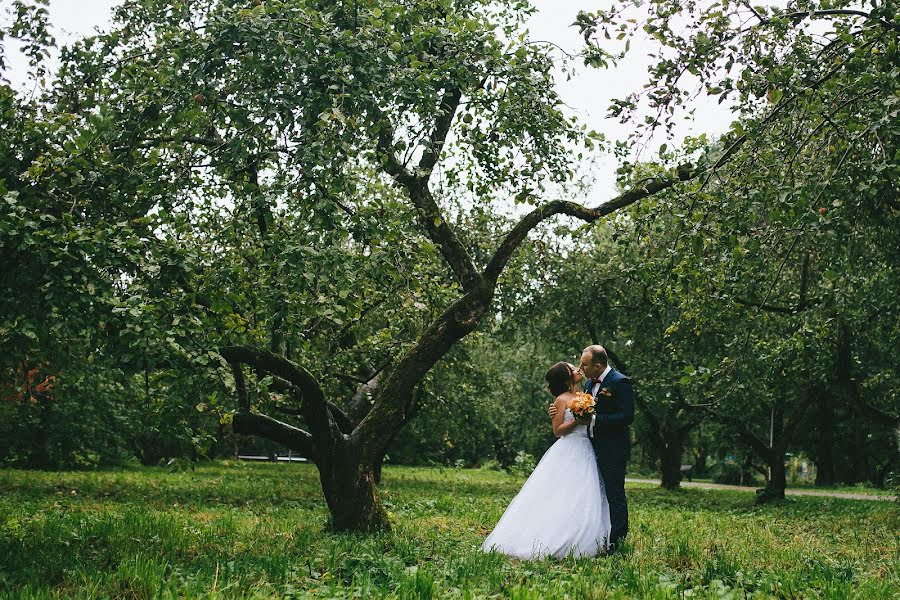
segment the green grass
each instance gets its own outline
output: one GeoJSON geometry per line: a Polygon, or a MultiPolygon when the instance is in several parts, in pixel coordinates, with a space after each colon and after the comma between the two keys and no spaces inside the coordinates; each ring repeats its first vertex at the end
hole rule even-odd
{"type": "Polygon", "coordinates": [[[744,492],[688,490],[670,493],[643,484],[629,487],[632,528],[626,553],[605,559],[514,561],[477,550],[523,480],[492,471],[387,467],[381,493],[396,525],[392,533],[370,536],[325,534],[326,515],[315,468],[307,465],[219,463],[172,475],[161,469],[49,473],[0,470],[0,597],[235,598],[285,597],[510,598],[881,598],[900,597],[900,510],[896,503],[800,497],[758,508],[744,492]]]}

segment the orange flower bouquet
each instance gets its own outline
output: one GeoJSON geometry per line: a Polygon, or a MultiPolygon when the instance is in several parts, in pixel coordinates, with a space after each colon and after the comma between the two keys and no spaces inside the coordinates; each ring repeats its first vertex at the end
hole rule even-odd
{"type": "Polygon", "coordinates": [[[590,416],[594,413],[595,407],[595,402],[592,396],[588,393],[578,392],[570,403],[569,408],[573,415],[577,418],[590,416]]]}

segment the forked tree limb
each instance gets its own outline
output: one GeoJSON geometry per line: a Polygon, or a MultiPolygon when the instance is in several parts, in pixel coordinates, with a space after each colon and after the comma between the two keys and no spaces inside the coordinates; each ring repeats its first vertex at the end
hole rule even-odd
{"type": "MultiPolygon", "coordinates": [[[[340,430],[345,433],[349,433],[355,426],[342,408],[330,401],[326,401],[329,410],[340,430]]],[[[273,375],[270,388],[279,393],[294,396],[299,396],[298,390],[288,381],[280,377],[273,375]]],[[[282,405],[275,408],[280,412],[296,416],[303,416],[302,409],[295,406],[288,406],[282,405]]],[[[260,377],[265,376],[261,371],[260,377]]],[[[299,405],[303,401],[296,403],[299,405]]]]}
{"type": "Polygon", "coordinates": [[[411,172],[397,157],[394,151],[395,128],[389,119],[379,107],[373,107],[378,129],[377,150],[383,168],[406,192],[416,211],[419,224],[431,240],[435,243],[463,289],[469,291],[480,285],[481,277],[469,253],[461,242],[429,190],[428,184],[433,168],[439,157],[460,101],[461,95],[458,90],[448,89],[441,97],[440,115],[436,122],[416,172],[411,172]]]}
{"type": "Polygon", "coordinates": [[[461,100],[461,90],[451,86],[446,89],[441,98],[439,109],[440,113],[436,120],[435,125],[429,137],[428,143],[420,160],[417,170],[422,177],[429,178],[439,158],[461,100]]]}
{"type": "Polygon", "coordinates": [[[219,353],[229,362],[246,364],[284,379],[298,389],[302,398],[302,413],[313,437],[323,442],[333,440],[340,432],[328,408],[324,393],[317,379],[301,366],[268,350],[249,346],[229,346],[220,349],[219,353]]]}

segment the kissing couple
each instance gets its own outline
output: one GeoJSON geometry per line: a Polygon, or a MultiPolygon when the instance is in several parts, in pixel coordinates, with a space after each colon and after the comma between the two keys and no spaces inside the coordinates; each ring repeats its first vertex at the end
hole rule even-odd
{"type": "Polygon", "coordinates": [[[631,380],[609,366],[607,353],[601,345],[592,345],[583,350],[579,367],[566,362],[557,362],[545,373],[548,389],[555,399],[548,409],[554,434],[559,438],[545,453],[482,546],[483,551],[494,551],[520,559],[552,557],[609,555],[620,547],[628,532],[628,511],[624,486],[627,461],[630,453],[630,426],[634,418],[634,394],[631,380]],[[590,404],[593,399],[592,411],[579,411],[578,405],[590,404]],[[586,414],[576,417],[572,409],[586,414]]]}

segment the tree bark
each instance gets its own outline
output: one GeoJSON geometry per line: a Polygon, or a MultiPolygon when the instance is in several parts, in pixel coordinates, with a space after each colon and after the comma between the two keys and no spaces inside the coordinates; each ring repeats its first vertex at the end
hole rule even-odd
{"type": "Polygon", "coordinates": [[[676,428],[664,427],[662,436],[663,442],[661,449],[661,487],[671,490],[679,488],[681,480],[681,462],[683,451],[683,440],[680,431],[676,428]]]}
{"type": "Polygon", "coordinates": [[[775,407],[774,440],[771,446],[767,444],[751,431],[742,420],[730,419],[725,419],[725,422],[731,424],[737,431],[754,453],[764,460],[770,470],[767,485],[757,493],[756,501],[761,504],[772,500],[783,499],[785,495],[786,482],[784,460],[787,449],[800,422],[807,409],[816,397],[813,385],[808,385],[803,388],[800,399],[785,423],[783,418],[784,414],[784,401],[783,397],[775,407]]]}
{"type": "Polygon", "coordinates": [[[276,442],[307,457],[315,463],[319,471],[320,481],[331,518],[330,527],[336,531],[371,531],[390,528],[386,512],[380,503],[375,492],[375,465],[363,460],[363,454],[347,435],[336,438],[329,444],[314,444],[313,435],[303,430],[260,414],[250,413],[239,413],[234,416],[232,426],[234,433],[259,436],[276,442]]]}
{"type": "Polygon", "coordinates": [[[320,454],[317,464],[324,495],[328,506],[331,518],[330,528],[339,532],[353,531],[358,532],[366,532],[390,529],[389,518],[376,493],[375,466],[362,460],[362,454],[356,445],[349,441],[337,444],[330,452],[320,454]]]}
{"type": "Polygon", "coordinates": [[[763,490],[757,494],[757,503],[764,503],[775,500],[785,499],[786,482],[785,457],[786,450],[783,445],[776,445],[776,447],[771,449],[766,461],[770,471],[769,481],[763,490]]]}
{"type": "Polygon", "coordinates": [[[819,424],[818,447],[816,466],[816,486],[831,486],[835,484],[834,439],[834,407],[830,392],[819,389],[819,424]]]}

